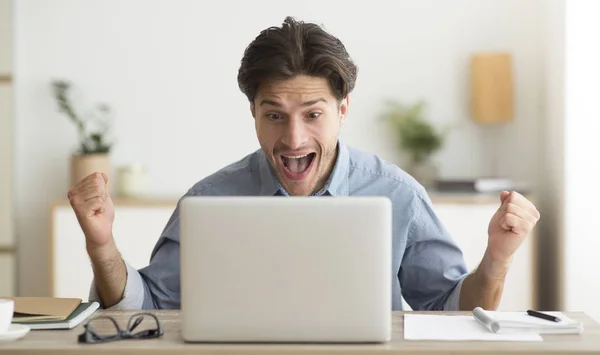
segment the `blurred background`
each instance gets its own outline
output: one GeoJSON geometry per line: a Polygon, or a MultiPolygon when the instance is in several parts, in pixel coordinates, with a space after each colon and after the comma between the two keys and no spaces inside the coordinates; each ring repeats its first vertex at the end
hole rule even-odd
{"type": "Polygon", "coordinates": [[[476,0],[270,1],[114,0],[92,1],[64,0],[0,0],[0,295],[87,297],[91,272],[79,227],[65,199],[68,188],[80,177],[95,169],[108,172],[117,210],[114,233],[122,253],[134,266],[143,267],[178,198],[200,179],[259,148],[247,100],[238,89],[236,75],[244,49],[265,27],[279,26],[287,15],[320,24],[342,41],[360,69],[342,138],[348,145],[375,153],[409,171],[427,188],[438,213],[464,251],[470,269],[476,268],[485,248],[488,221],[499,204],[498,190],[514,189],[528,196],[543,214],[537,228],[515,258],[503,300],[503,309],[533,308],[584,311],[600,320],[600,268],[597,208],[599,169],[596,154],[600,150],[599,65],[600,2],[593,0],[476,0]]]}

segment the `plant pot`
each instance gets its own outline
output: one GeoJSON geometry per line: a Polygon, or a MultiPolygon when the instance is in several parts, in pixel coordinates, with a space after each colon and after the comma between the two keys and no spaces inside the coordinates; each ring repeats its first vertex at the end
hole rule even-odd
{"type": "Polygon", "coordinates": [[[407,172],[420,183],[423,187],[427,189],[431,189],[435,187],[438,174],[437,166],[430,161],[426,161],[419,163],[413,163],[407,168],[407,172]]]}
{"type": "Polygon", "coordinates": [[[109,154],[90,154],[86,155],[73,155],[71,158],[71,187],[89,175],[96,172],[103,172],[109,176],[110,176],[110,159],[109,154]]]}

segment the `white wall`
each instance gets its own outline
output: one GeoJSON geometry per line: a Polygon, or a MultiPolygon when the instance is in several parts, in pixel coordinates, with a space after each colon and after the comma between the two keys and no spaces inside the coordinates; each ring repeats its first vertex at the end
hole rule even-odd
{"type": "Polygon", "coordinates": [[[566,201],[565,229],[565,307],[570,310],[585,310],[600,320],[600,306],[598,302],[600,298],[600,260],[597,255],[600,248],[598,208],[600,197],[600,167],[598,156],[600,145],[598,138],[600,130],[600,110],[599,103],[600,81],[600,45],[598,39],[600,27],[597,17],[600,12],[600,2],[593,0],[566,1],[566,106],[565,129],[565,191],[566,201]]]}
{"type": "Polygon", "coordinates": [[[510,50],[515,56],[517,104],[515,122],[502,130],[503,174],[520,178],[535,179],[538,153],[537,135],[540,101],[541,52],[539,14],[543,1],[500,0],[410,1],[334,1],[224,1],[207,3],[199,1],[131,1],[21,0],[16,3],[16,207],[20,262],[20,293],[29,295],[44,294],[48,286],[43,268],[47,265],[48,212],[50,203],[65,196],[68,186],[68,157],[76,142],[74,127],[58,113],[48,85],[52,78],[68,78],[80,85],[87,101],[107,101],[118,110],[115,125],[118,141],[113,154],[114,165],[140,161],[150,166],[149,186],[153,194],[180,195],[194,182],[258,147],[246,100],[237,88],[236,77],[239,61],[246,45],[265,27],[279,24],[287,14],[322,23],[343,41],[360,68],[356,91],[351,99],[350,115],[342,135],[348,143],[397,161],[395,143],[377,117],[383,98],[390,97],[406,100],[426,99],[430,103],[431,120],[441,123],[460,122],[464,127],[452,134],[445,149],[437,158],[442,176],[475,176],[486,173],[481,154],[483,144],[479,128],[468,120],[468,58],[473,51],[510,50]]]}

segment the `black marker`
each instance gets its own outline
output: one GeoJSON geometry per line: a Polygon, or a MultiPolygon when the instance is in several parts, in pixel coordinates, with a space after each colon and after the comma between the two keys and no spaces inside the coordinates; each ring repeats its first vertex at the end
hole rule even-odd
{"type": "Polygon", "coordinates": [[[554,316],[549,315],[539,312],[531,310],[527,310],[527,314],[534,317],[545,319],[547,320],[556,322],[560,322],[560,319],[554,316]]]}

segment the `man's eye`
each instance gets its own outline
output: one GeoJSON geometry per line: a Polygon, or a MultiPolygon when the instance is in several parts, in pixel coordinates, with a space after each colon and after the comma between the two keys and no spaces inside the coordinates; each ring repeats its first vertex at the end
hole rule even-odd
{"type": "Polygon", "coordinates": [[[265,116],[271,120],[278,120],[282,117],[279,114],[275,113],[270,113],[265,116]]]}
{"type": "Polygon", "coordinates": [[[321,114],[320,112],[313,112],[309,114],[309,118],[314,119],[318,118],[321,114]]]}

